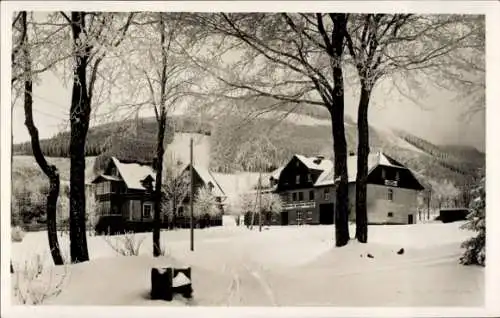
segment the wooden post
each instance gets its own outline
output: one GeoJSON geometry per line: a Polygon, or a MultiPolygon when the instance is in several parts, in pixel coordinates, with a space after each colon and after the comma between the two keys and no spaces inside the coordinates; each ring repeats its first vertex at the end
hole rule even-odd
{"type": "Polygon", "coordinates": [[[191,136],[190,143],[190,250],[194,252],[194,222],[193,218],[194,216],[193,210],[194,192],[194,185],[193,164],[193,139],[191,136]]]}
{"type": "Polygon", "coordinates": [[[258,205],[259,225],[259,232],[263,231],[262,230],[262,212],[261,195],[262,195],[261,190],[261,172],[259,172],[258,187],[258,197],[259,201],[258,205]]]}

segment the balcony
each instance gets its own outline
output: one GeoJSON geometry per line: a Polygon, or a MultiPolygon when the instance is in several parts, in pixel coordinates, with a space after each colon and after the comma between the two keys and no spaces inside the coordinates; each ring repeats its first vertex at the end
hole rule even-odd
{"type": "Polygon", "coordinates": [[[300,209],[306,209],[315,208],[315,201],[302,201],[300,202],[296,202],[284,204],[283,209],[283,210],[300,209]]]}

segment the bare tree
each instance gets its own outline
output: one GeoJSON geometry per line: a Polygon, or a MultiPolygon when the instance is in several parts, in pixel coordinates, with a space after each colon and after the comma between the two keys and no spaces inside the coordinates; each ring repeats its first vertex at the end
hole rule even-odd
{"type": "MultiPolygon", "coordinates": [[[[56,212],[59,193],[60,181],[59,174],[56,166],[48,163],[41,149],[38,130],[34,123],[33,116],[33,81],[32,66],[30,54],[30,47],[28,31],[27,11],[22,11],[17,16],[15,20],[21,25],[21,33],[18,50],[13,50],[16,54],[20,54],[19,50],[22,51],[23,59],[23,77],[20,78],[24,79],[24,101],[25,123],[31,138],[31,144],[33,155],[38,165],[49,179],[49,190],[47,196],[46,210],[47,220],[47,231],[50,251],[55,265],[63,265],[64,263],[60,250],[57,235],[56,212]]],[[[13,54],[13,62],[18,61],[17,56],[13,54]]],[[[12,84],[16,83],[13,78],[12,84]]]]}
{"type": "MultiPolygon", "coordinates": [[[[269,192],[262,195],[262,210],[272,214],[278,214],[282,211],[283,207],[283,203],[282,199],[280,195],[276,193],[269,192]]],[[[262,220],[261,223],[262,225],[262,220]]]]}
{"type": "Polygon", "coordinates": [[[153,167],[156,172],[154,199],[153,253],[155,257],[161,255],[160,238],[160,230],[162,211],[162,192],[164,158],[167,129],[167,121],[169,114],[182,104],[196,85],[197,74],[193,71],[188,59],[184,55],[184,51],[190,48],[192,43],[188,32],[189,28],[184,24],[184,13],[140,13],[133,22],[132,36],[127,43],[140,49],[127,56],[128,73],[129,77],[124,79],[128,87],[135,86],[132,90],[137,94],[144,96],[146,101],[145,105],[151,105],[154,113],[157,126],[156,149],[153,167]]]}
{"type": "Polygon", "coordinates": [[[85,192],[85,145],[91,114],[94,89],[97,81],[100,66],[111,48],[119,46],[123,40],[133,17],[133,13],[129,14],[123,26],[116,31],[111,28],[115,15],[110,13],[71,12],[70,17],[61,11],[62,16],[69,24],[71,29],[74,64],[73,73],[73,85],[70,112],[70,125],[71,131],[70,146],[70,249],[72,262],[77,263],[89,260],[86,236],[86,226],[85,217],[86,213],[85,192]]]}
{"type": "Polygon", "coordinates": [[[177,218],[182,204],[188,195],[189,193],[189,183],[190,181],[189,176],[186,171],[182,171],[183,165],[181,161],[174,162],[167,157],[165,168],[165,174],[163,184],[162,182],[164,200],[162,209],[164,217],[167,217],[172,226],[175,227],[177,223],[177,218]]]}
{"type": "Polygon", "coordinates": [[[221,213],[216,198],[213,193],[209,188],[205,187],[200,187],[197,192],[196,197],[194,204],[195,208],[194,206],[195,217],[203,217],[206,215],[211,216],[215,216],[221,213]]]}
{"type": "MultiPolygon", "coordinates": [[[[262,173],[270,169],[279,156],[278,149],[271,141],[269,137],[272,132],[272,127],[266,131],[261,132],[256,136],[250,140],[238,146],[238,149],[236,157],[236,162],[244,162],[251,163],[251,165],[247,167],[251,170],[257,170],[259,174],[257,188],[257,202],[258,207],[257,211],[259,218],[259,231],[263,230],[262,229],[262,173]]],[[[250,229],[253,229],[254,222],[256,213],[254,212],[251,220],[250,229]]]]}
{"type": "MultiPolygon", "coordinates": [[[[462,26],[463,18],[459,16],[420,16],[408,14],[355,14],[350,16],[350,23],[346,34],[347,44],[352,63],[355,67],[359,78],[360,86],[360,96],[358,108],[358,143],[356,187],[356,238],[361,242],[366,243],[368,239],[366,192],[366,181],[368,173],[369,136],[368,109],[372,92],[376,84],[384,77],[389,76],[396,79],[401,74],[405,76],[415,73],[431,70],[434,72],[449,68],[450,63],[445,63],[445,58],[454,52],[469,46],[469,39],[475,31],[468,30],[462,26]]],[[[411,86],[411,81],[406,84],[411,86]]]]}
{"type": "MultiPolygon", "coordinates": [[[[335,180],[338,186],[335,214],[336,246],[345,246],[349,240],[348,220],[347,165],[347,149],[344,126],[344,83],[342,65],[347,14],[314,14],[234,13],[222,14],[196,15],[197,20],[204,28],[204,32],[213,33],[219,44],[214,45],[216,50],[230,50],[241,55],[233,62],[226,62],[225,68],[210,71],[227,89],[221,94],[229,98],[269,97],[276,100],[295,104],[302,107],[306,105],[319,105],[326,108],[331,115],[333,143],[335,158],[335,180]]],[[[218,66],[217,61],[205,61],[218,66]]]]}

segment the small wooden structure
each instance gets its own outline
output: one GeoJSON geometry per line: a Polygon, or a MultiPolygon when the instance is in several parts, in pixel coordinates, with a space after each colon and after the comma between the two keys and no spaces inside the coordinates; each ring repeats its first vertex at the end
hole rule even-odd
{"type": "Polygon", "coordinates": [[[443,223],[447,223],[466,220],[468,215],[470,212],[470,210],[466,208],[444,208],[440,210],[439,215],[439,221],[440,219],[443,223]]]}
{"type": "Polygon", "coordinates": [[[156,300],[161,300],[172,301],[174,294],[179,294],[186,298],[191,298],[193,291],[191,281],[191,267],[183,268],[176,268],[169,267],[165,268],[152,268],[151,273],[151,299],[156,300]]]}

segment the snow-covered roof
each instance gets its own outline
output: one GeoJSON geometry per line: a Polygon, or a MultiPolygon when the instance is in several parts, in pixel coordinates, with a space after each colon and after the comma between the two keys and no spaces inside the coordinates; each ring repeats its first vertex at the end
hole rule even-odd
{"type": "MultiPolygon", "coordinates": [[[[254,186],[258,183],[259,174],[254,172],[240,172],[232,174],[216,173],[211,173],[222,188],[227,198],[233,198],[238,197],[241,193],[245,193],[252,190],[254,186]]],[[[264,180],[264,174],[263,177],[264,180]]]]}
{"type": "MultiPolygon", "coordinates": [[[[145,190],[144,186],[143,186],[141,181],[145,179],[148,175],[155,179],[156,179],[156,174],[152,167],[145,165],[141,165],[137,163],[124,163],[120,162],[116,157],[112,157],[113,162],[123,180],[126,184],[129,189],[145,190]]],[[[153,184],[154,187],[154,181],[153,184]]]]}
{"type": "Polygon", "coordinates": [[[98,176],[91,182],[93,183],[97,181],[98,179],[102,179],[110,181],[122,181],[122,179],[118,177],[114,176],[107,175],[103,174],[102,174],[98,176]]]}
{"type": "MultiPolygon", "coordinates": [[[[220,197],[225,196],[225,192],[219,183],[211,172],[205,166],[193,164],[193,168],[202,180],[206,186],[210,183],[214,186],[212,190],[214,195],[220,197]]],[[[186,165],[185,169],[189,169],[189,165],[190,164],[186,165]]]]}
{"type": "Polygon", "coordinates": [[[281,167],[280,167],[274,170],[268,174],[268,177],[271,177],[275,179],[279,179],[281,172],[284,168],[284,166],[283,166],[281,167]]]}
{"type": "MultiPolygon", "coordinates": [[[[371,153],[368,156],[368,174],[376,167],[380,165],[385,166],[389,166],[406,169],[407,168],[400,163],[381,152],[371,153]]],[[[325,186],[334,184],[334,169],[332,166],[329,170],[325,170],[318,178],[314,186],[325,186]]],[[[355,182],[357,173],[357,156],[348,156],[347,161],[348,178],[348,182],[355,182]]]]}
{"type": "Polygon", "coordinates": [[[322,171],[331,169],[333,166],[333,164],[331,160],[322,158],[320,161],[317,161],[318,157],[308,157],[301,155],[297,154],[293,155],[297,158],[305,165],[310,169],[318,170],[322,171]]]}

